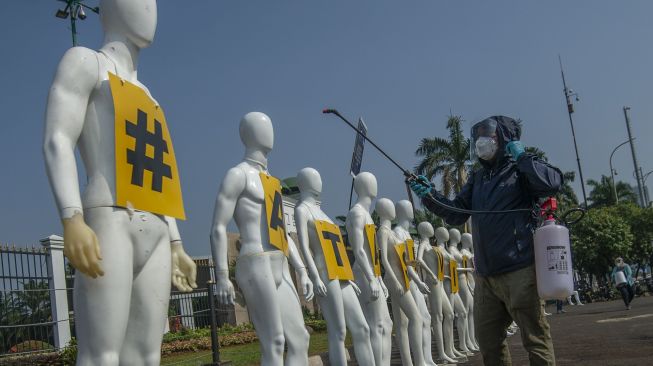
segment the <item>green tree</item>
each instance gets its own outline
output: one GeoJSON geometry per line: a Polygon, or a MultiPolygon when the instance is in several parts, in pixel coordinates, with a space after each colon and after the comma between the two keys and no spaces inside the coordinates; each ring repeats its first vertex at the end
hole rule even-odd
{"type": "Polygon", "coordinates": [[[630,225],[630,229],[633,235],[633,239],[627,260],[631,263],[639,263],[638,270],[647,263],[651,264],[650,261],[651,254],[653,254],[653,209],[642,208],[632,202],[624,202],[610,208],[610,212],[614,215],[622,218],[630,225]]]}
{"type": "Polygon", "coordinates": [[[451,197],[461,190],[467,179],[468,174],[471,167],[471,163],[469,151],[470,147],[470,140],[464,136],[462,129],[462,117],[452,115],[448,117],[447,126],[449,133],[449,138],[447,139],[435,136],[431,138],[423,138],[420,143],[416,151],[416,155],[422,158],[421,162],[413,169],[416,173],[426,176],[429,180],[439,177],[441,184],[441,189],[444,196],[451,197]]]}
{"type": "Polygon", "coordinates": [[[619,256],[627,257],[633,242],[633,235],[630,229],[630,225],[622,218],[616,215],[607,208],[589,209],[585,218],[574,226],[571,232],[574,267],[581,272],[595,275],[601,279],[609,271],[614,264],[614,259],[619,256]]]}
{"type": "MultiPolygon", "coordinates": [[[[586,184],[592,188],[587,199],[590,201],[589,206],[591,208],[596,207],[607,206],[616,204],[614,196],[614,193],[611,182],[611,178],[604,175],[602,175],[600,181],[589,179],[586,184]]],[[[616,186],[617,196],[620,202],[637,202],[637,195],[632,186],[622,181],[617,181],[616,186]]]]}

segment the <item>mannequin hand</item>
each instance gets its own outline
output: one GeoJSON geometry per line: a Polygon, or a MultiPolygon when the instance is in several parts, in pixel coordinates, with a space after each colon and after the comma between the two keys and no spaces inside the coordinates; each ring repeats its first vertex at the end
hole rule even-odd
{"type": "Polygon", "coordinates": [[[512,141],[507,144],[506,147],[506,153],[512,156],[513,160],[518,160],[521,155],[525,152],[525,149],[521,141],[515,140],[517,141],[512,141]]]}
{"type": "Polygon", "coordinates": [[[369,284],[371,292],[371,300],[373,301],[379,298],[379,297],[381,293],[381,287],[379,286],[379,282],[377,278],[373,278],[373,279],[369,281],[369,284]]]}
{"type": "Polygon", "coordinates": [[[383,294],[384,298],[387,299],[390,295],[388,290],[386,286],[381,277],[378,277],[378,281],[380,284],[383,294]]]}
{"type": "Polygon", "coordinates": [[[172,275],[172,283],[179,291],[186,292],[190,292],[195,288],[197,288],[196,279],[196,264],[187,254],[184,250],[182,244],[179,242],[171,243],[172,275]]]}
{"type": "Polygon", "coordinates": [[[433,189],[429,180],[425,176],[421,175],[416,178],[412,178],[408,180],[411,189],[418,197],[422,198],[432,193],[433,189]]]}
{"type": "Polygon", "coordinates": [[[216,281],[216,294],[219,302],[224,305],[234,305],[235,299],[235,291],[233,285],[229,279],[227,271],[223,271],[223,276],[219,276],[216,281]]]}
{"type": "Polygon", "coordinates": [[[420,282],[417,282],[418,289],[424,294],[428,294],[430,293],[430,289],[429,288],[423,281],[418,281],[420,282]]]}
{"type": "Polygon", "coordinates": [[[356,284],[354,281],[349,280],[348,282],[352,287],[357,297],[359,297],[361,294],[361,290],[356,284]]]}
{"type": "MultiPolygon", "coordinates": [[[[310,301],[314,298],[313,284],[308,276],[306,268],[301,268],[303,269],[298,270],[299,277],[300,277],[299,281],[306,301],[310,301]]],[[[326,287],[325,292],[326,294],[326,287]]]]}
{"type": "Polygon", "coordinates": [[[99,263],[102,260],[101,253],[97,237],[93,230],[87,226],[81,214],[77,213],[71,218],[62,220],[64,236],[64,254],[69,260],[73,267],[82,273],[94,278],[105,275],[99,263]]]}
{"type": "Polygon", "coordinates": [[[326,297],[327,293],[327,289],[326,286],[323,281],[319,278],[314,278],[313,281],[314,289],[318,296],[322,297],[326,297]]]}
{"type": "Polygon", "coordinates": [[[402,294],[406,291],[404,291],[404,286],[399,280],[395,281],[394,286],[395,287],[394,289],[398,294],[402,294]]]}

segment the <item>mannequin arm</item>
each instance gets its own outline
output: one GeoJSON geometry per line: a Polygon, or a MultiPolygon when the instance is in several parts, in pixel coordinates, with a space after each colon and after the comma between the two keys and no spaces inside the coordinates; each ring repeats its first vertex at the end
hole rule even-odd
{"type": "Polygon", "coordinates": [[[424,243],[420,243],[419,248],[418,246],[417,260],[420,264],[422,269],[426,272],[426,275],[432,277],[436,282],[437,284],[438,279],[436,275],[431,270],[423,259],[424,251],[426,250],[426,246],[429,245],[428,241],[424,243]]]}
{"type": "Polygon", "coordinates": [[[364,230],[365,223],[363,215],[351,214],[346,221],[346,227],[350,243],[352,247],[356,262],[361,269],[368,282],[370,282],[375,279],[375,276],[369,261],[365,248],[364,230]]]}
{"type": "Polygon", "coordinates": [[[101,255],[99,243],[94,231],[84,222],[75,155],[75,148],[84,126],[84,122],[89,98],[98,80],[97,57],[94,51],[84,48],[76,47],[67,51],[60,63],[49,93],[46,109],[43,149],[47,173],[63,225],[64,239],[64,253],[77,270],[93,278],[104,274],[100,265],[101,255]]]}
{"type": "Polygon", "coordinates": [[[168,217],[166,215],[165,220],[168,223],[171,249],[171,272],[173,285],[179,290],[185,292],[191,292],[193,288],[197,288],[196,279],[196,263],[188,256],[183,247],[176,221],[174,218],[168,217]]]}
{"type": "Polygon", "coordinates": [[[303,255],[310,274],[314,284],[315,289],[318,295],[323,297],[326,296],[326,287],[320,277],[312,254],[310,250],[310,244],[308,230],[309,213],[308,210],[300,205],[295,206],[295,218],[299,243],[303,255]]]}
{"type": "Polygon", "coordinates": [[[389,277],[391,283],[395,283],[395,288],[399,293],[403,293],[404,291],[402,283],[400,282],[392,269],[389,262],[388,255],[388,246],[389,236],[387,230],[379,230],[377,233],[377,246],[378,244],[380,249],[381,255],[381,261],[385,269],[385,276],[389,277]]]}
{"type": "Polygon", "coordinates": [[[246,180],[245,174],[240,168],[232,168],[227,173],[221,185],[216,199],[210,236],[211,246],[214,263],[216,267],[216,293],[219,299],[222,304],[234,304],[235,292],[232,284],[229,279],[228,262],[228,241],[226,228],[234,213],[237,200],[239,196],[245,188],[246,180]]]}
{"type": "Polygon", "coordinates": [[[46,169],[59,211],[61,219],[69,219],[77,213],[83,214],[78,179],[78,175],[75,154],[75,147],[83,129],[89,96],[92,92],[98,80],[97,57],[94,51],[85,48],[75,47],[67,51],[60,63],[48,96],[45,120],[45,131],[43,143],[43,151],[46,165],[46,169]]]}
{"type": "Polygon", "coordinates": [[[425,294],[428,294],[430,291],[428,287],[420,278],[412,266],[409,266],[407,269],[408,276],[416,283],[420,291],[425,294]]]}
{"type": "Polygon", "coordinates": [[[289,236],[287,236],[288,244],[288,255],[289,261],[296,271],[299,276],[299,280],[302,290],[304,296],[307,301],[311,301],[314,295],[313,290],[313,284],[310,279],[307,271],[306,267],[302,261],[293,239],[289,236]]]}

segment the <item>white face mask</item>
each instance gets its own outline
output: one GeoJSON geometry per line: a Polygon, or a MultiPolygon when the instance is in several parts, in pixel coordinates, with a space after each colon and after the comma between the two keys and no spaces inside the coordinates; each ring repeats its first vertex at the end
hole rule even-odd
{"type": "Polygon", "coordinates": [[[479,137],[475,145],[475,150],[478,157],[486,161],[489,161],[493,159],[498,149],[496,141],[490,137],[479,137]]]}

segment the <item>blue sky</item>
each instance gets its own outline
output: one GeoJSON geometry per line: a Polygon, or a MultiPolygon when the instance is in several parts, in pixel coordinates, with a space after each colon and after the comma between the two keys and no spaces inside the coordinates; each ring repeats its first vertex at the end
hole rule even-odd
{"type": "MultiPolygon", "coordinates": [[[[524,120],[523,143],[540,147],[564,171],[577,169],[563,95],[557,56],[562,55],[569,85],[581,95],[574,118],[585,179],[609,175],[608,158],[613,148],[627,138],[621,106],[630,105],[638,157],[645,172],[653,170],[653,123],[653,47],[652,3],[648,1],[409,1],[170,1],[159,1],[159,26],[155,43],[142,53],[139,75],[164,108],[177,153],[188,220],[179,225],[190,254],[207,256],[210,224],[216,191],[226,170],[240,161],[243,151],[237,132],[241,115],[254,110],[268,113],[275,127],[275,148],[270,157],[270,172],[281,178],[295,175],[298,170],[309,165],[322,172],[324,209],[332,217],[347,211],[350,178],[348,172],[354,135],[341,121],[321,114],[322,107],[334,107],[353,120],[362,115],[369,127],[369,136],[409,168],[418,162],[413,152],[423,136],[446,136],[445,122],[450,111],[465,118],[467,131],[473,122],[493,114],[504,114],[524,120]]],[[[36,244],[41,237],[60,232],[60,225],[43,166],[41,151],[42,128],[46,96],[58,61],[71,42],[66,22],[53,17],[59,2],[42,0],[4,2],[0,34],[2,44],[0,98],[0,166],[4,173],[0,182],[0,243],[36,244]]],[[[396,200],[406,198],[401,174],[368,145],[362,167],[378,176],[380,195],[396,200]]],[[[99,49],[102,39],[99,19],[93,15],[79,25],[80,45],[99,49]]],[[[633,166],[627,145],[616,153],[614,161],[620,178],[634,185],[633,166]]]]}

